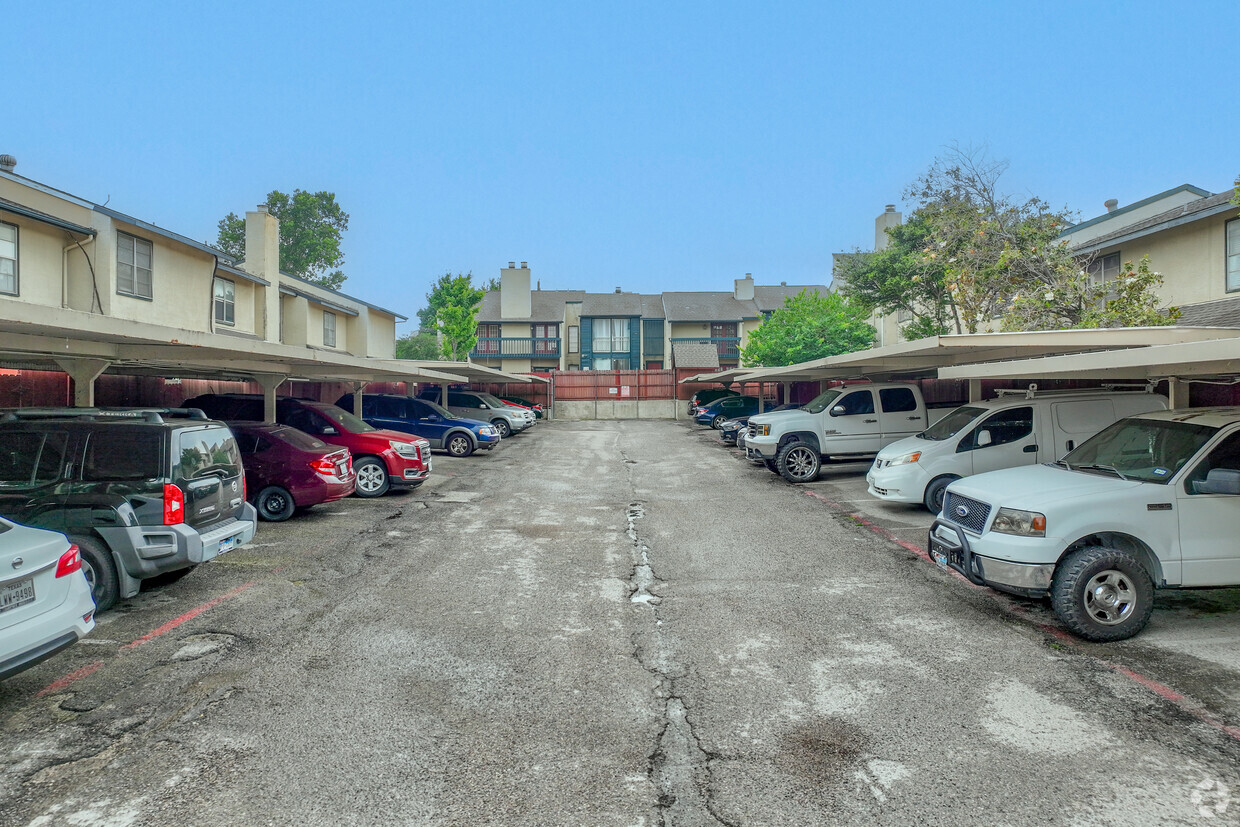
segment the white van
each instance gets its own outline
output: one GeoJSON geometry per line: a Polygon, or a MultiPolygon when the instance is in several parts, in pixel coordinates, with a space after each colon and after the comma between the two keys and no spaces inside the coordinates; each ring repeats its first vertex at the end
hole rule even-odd
{"type": "Polygon", "coordinates": [[[959,407],[918,435],[892,443],[880,451],[867,475],[868,491],[874,497],[893,502],[922,503],[934,514],[941,510],[945,488],[956,479],[988,471],[1054,461],[1096,433],[1123,417],[1168,408],[1166,397],[1150,392],[1118,392],[1107,389],[1038,393],[1035,384],[1027,390],[1000,391],[998,398],[959,407]]]}

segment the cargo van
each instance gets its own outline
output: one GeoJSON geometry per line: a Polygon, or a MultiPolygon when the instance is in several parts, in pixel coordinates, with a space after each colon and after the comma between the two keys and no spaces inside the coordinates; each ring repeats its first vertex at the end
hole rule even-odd
{"type": "Polygon", "coordinates": [[[1150,391],[1117,391],[1107,389],[1041,393],[1033,386],[1026,390],[1000,390],[998,398],[959,407],[921,433],[891,444],[880,451],[866,477],[870,495],[892,502],[921,503],[936,515],[941,510],[945,488],[954,480],[988,471],[1054,461],[1118,419],[1168,407],[1166,398],[1150,391]]]}

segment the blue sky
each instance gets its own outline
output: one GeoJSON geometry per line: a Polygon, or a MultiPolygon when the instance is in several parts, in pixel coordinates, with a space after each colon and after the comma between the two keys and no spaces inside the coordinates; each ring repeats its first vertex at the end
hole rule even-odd
{"type": "Polygon", "coordinates": [[[748,271],[760,283],[827,283],[832,253],[872,246],[874,217],[923,171],[952,144],[979,147],[1010,164],[1001,188],[1093,217],[1112,196],[1123,205],[1187,182],[1221,192],[1240,171],[1234,69],[1239,2],[954,2],[328,3],[25,3],[6,6],[7,117],[0,129],[0,151],[18,157],[18,173],[200,240],[214,240],[220,217],[253,208],[271,189],[331,190],[352,218],[345,240],[347,292],[413,316],[434,279],[448,270],[492,278],[508,260],[526,260],[544,289],[725,290],[748,271]]]}

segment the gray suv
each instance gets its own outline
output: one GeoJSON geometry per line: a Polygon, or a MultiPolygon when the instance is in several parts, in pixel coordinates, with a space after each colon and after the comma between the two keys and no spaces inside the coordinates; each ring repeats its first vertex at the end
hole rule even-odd
{"type": "Polygon", "coordinates": [[[448,402],[445,406],[440,398],[440,387],[422,389],[417,398],[436,402],[458,416],[491,423],[504,439],[533,425],[535,417],[534,412],[509,405],[489,393],[473,391],[448,391],[448,402]]]}

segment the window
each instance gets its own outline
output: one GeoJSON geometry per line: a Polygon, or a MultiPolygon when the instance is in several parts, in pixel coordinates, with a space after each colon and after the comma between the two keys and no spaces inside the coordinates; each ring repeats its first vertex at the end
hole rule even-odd
{"type": "Polygon", "coordinates": [[[152,246],[151,242],[118,231],[117,254],[117,292],[120,294],[149,299],[153,298],[152,281],[152,246]]]}
{"type": "Polygon", "coordinates": [[[60,477],[61,466],[67,443],[67,436],[62,433],[50,433],[43,435],[15,431],[0,434],[0,487],[55,481],[60,477]]]}
{"type": "Polygon", "coordinates": [[[193,480],[211,476],[227,478],[242,475],[242,461],[231,432],[225,428],[209,428],[204,430],[182,431],[179,435],[179,474],[182,479],[193,480]]]}
{"type": "Polygon", "coordinates": [[[1198,483],[1204,482],[1210,470],[1217,469],[1240,470],[1240,432],[1226,438],[1212,449],[1205,459],[1197,465],[1185,480],[1185,489],[1187,494],[1195,494],[1206,493],[1201,491],[1198,483]]]}
{"type": "Polygon", "coordinates": [[[323,318],[323,345],[326,347],[336,347],[336,315],[328,311],[324,311],[323,318]]]}
{"type": "Polygon", "coordinates": [[[594,360],[593,369],[605,371],[612,370],[629,370],[629,359],[626,357],[618,357],[614,358],[608,357],[596,357],[594,360]]]}
{"type": "Polygon", "coordinates": [[[538,355],[555,355],[558,351],[556,339],[559,337],[558,324],[533,324],[531,328],[533,340],[533,354],[538,355]]]}
{"type": "Polygon", "coordinates": [[[1240,290],[1240,219],[1234,219],[1227,222],[1226,227],[1226,290],[1230,292],[1240,290]]]}
{"type": "Polygon", "coordinates": [[[897,324],[902,324],[910,322],[913,320],[913,316],[912,311],[906,308],[897,308],[896,318],[897,324]]]}
{"type": "Polygon", "coordinates": [[[1099,285],[1118,276],[1120,269],[1120,253],[1116,252],[1096,258],[1088,264],[1086,269],[1091,285],[1099,285]]]}
{"type": "Polygon", "coordinates": [[[873,393],[869,390],[851,392],[839,399],[832,407],[833,415],[846,415],[869,414],[874,413],[873,393]],[[843,407],[845,411],[841,414],[834,414],[836,407],[843,407]]]}
{"type": "Polygon", "coordinates": [[[1015,442],[1031,434],[1033,429],[1033,418],[1032,407],[1025,406],[997,412],[984,419],[974,430],[961,441],[957,448],[957,452],[974,449],[992,447],[1015,442]],[[977,445],[977,435],[982,431],[988,431],[992,441],[984,446],[977,445]]]}
{"type": "Polygon", "coordinates": [[[579,342],[579,327],[575,325],[568,326],[568,353],[578,353],[580,349],[579,342]]]}
{"type": "Polygon", "coordinates": [[[0,293],[12,295],[18,295],[18,228],[14,225],[0,222],[0,293]]]}
{"type": "Polygon", "coordinates": [[[501,325],[497,324],[478,324],[477,340],[475,351],[480,354],[500,354],[501,325]]]}
{"type": "Polygon", "coordinates": [[[214,304],[214,318],[217,323],[228,325],[235,325],[235,283],[223,278],[215,277],[213,286],[214,304]]]}
{"type": "Polygon", "coordinates": [[[889,388],[879,390],[880,402],[884,413],[915,411],[917,407],[916,399],[911,389],[907,388],[889,388]]]}
{"type": "Polygon", "coordinates": [[[376,416],[389,419],[405,419],[405,400],[386,397],[379,397],[375,401],[376,416]]]}
{"type": "Polygon", "coordinates": [[[93,482],[135,481],[154,479],[163,476],[161,457],[163,446],[163,431],[155,429],[127,429],[123,432],[117,428],[104,433],[92,433],[88,442],[81,475],[82,481],[93,482]]]}
{"type": "Polygon", "coordinates": [[[595,353],[625,353],[629,351],[629,320],[625,318],[599,318],[593,320],[593,327],[592,348],[595,353]]]}

